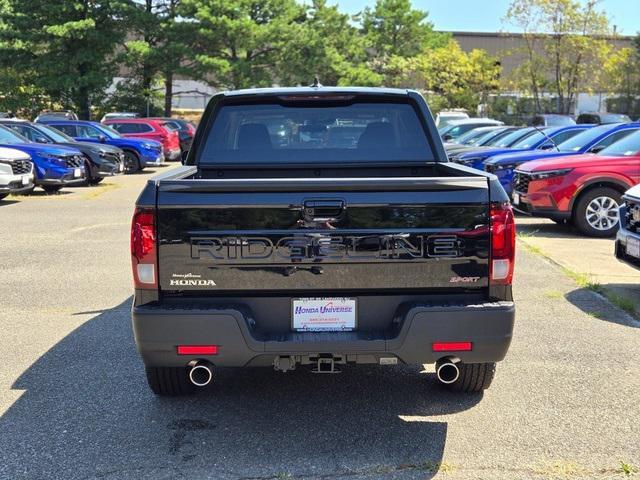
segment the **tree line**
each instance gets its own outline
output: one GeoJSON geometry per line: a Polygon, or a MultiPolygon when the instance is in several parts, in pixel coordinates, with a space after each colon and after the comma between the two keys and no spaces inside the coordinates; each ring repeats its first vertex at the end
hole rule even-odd
{"type": "Polygon", "coordinates": [[[473,110],[493,93],[517,90],[534,97],[537,109],[543,109],[543,92],[553,92],[560,101],[556,109],[567,112],[577,93],[586,88],[604,88],[634,97],[640,87],[637,49],[613,50],[605,37],[609,32],[609,21],[592,0],[512,0],[505,21],[524,32],[527,46],[518,54],[524,56],[520,66],[509,78],[503,76],[500,62],[482,50],[464,52],[448,33],[436,32],[426,12],[412,7],[410,0],[379,0],[354,16],[344,13],[330,0],[137,0],[0,0],[0,111],[31,112],[53,107],[75,110],[83,119],[105,110],[135,110],[143,113],[150,103],[156,112],[170,114],[174,83],[177,78],[199,79],[220,90],[278,85],[309,85],[316,75],[324,85],[414,87],[426,93],[434,110],[457,107],[473,110]],[[108,91],[116,78],[120,79],[114,91],[108,91]]]}

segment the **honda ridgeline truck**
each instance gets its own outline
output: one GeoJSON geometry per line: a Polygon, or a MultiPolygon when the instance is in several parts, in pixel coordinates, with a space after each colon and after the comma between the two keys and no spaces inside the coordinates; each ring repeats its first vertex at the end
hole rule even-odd
{"type": "Polygon", "coordinates": [[[208,105],[183,166],[150,180],[139,196],[132,223],[131,252],[135,292],[132,314],[135,339],[146,368],[148,383],[155,394],[184,394],[210,383],[215,367],[271,367],[282,372],[306,366],[320,373],[338,372],[342,364],[436,364],[437,379],[455,391],[474,392],[486,389],[493,379],[496,363],[504,358],[511,341],[515,310],[512,296],[515,232],[513,213],[506,194],[494,175],[449,162],[425,100],[413,90],[309,87],[248,90],[216,94],[208,105]]]}

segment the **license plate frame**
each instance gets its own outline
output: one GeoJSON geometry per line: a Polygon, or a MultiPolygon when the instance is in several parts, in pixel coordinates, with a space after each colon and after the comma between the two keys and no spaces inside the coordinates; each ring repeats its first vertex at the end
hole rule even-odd
{"type": "Polygon", "coordinates": [[[513,193],[512,197],[512,201],[513,205],[517,205],[516,206],[520,204],[520,195],[517,193],[513,193]]]}
{"type": "Polygon", "coordinates": [[[27,186],[31,183],[30,180],[30,176],[28,175],[23,175],[21,179],[21,182],[23,186],[27,186]]]}
{"type": "Polygon", "coordinates": [[[80,168],[75,168],[73,174],[74,179],[77,179],[82,177],[82,172],[80,168]]]}
{"type": "Polygon", "coordinates": [[[350,297],[301,297],[291,299],[291,330],[299,332],[349,332],[357,329],[358,320],[358,303],[356,298],[350,297]],[[296,308],[298,307],[305,309],[305,311],[296,308]]]}
{"type": "Polygon", "coordinates": [[[626,248],[626,254],[635,258],[640,258],[640,240],[632,237],[628,237],[627,239],[626,248]]]}

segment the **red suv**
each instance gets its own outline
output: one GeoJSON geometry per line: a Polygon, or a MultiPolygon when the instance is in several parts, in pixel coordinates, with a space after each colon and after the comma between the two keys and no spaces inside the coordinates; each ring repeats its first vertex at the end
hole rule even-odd
{"type": "Polygon", "coordinates": [[[597,153],[533,161],[522,164],[515,172],[513,203],[516,207],[527,211],[534,215],[550,218],[556,222],[569,221],[585,235],[597,237],[612,237],[618,229],[619,211],[623,192],[640,182],[640,132],[635,132],[597,153]]]}
{"type": "Polygon", "coordinates": [[[175,160],[180,158],[181,153],[179,135],[177,130],[170,124],[166,121],[162,120],[141,118],[130,118],[128,119],[107,119],[103,123],[113,128],[125,137],[142,138],[158,141],[163,145],[164,154],[166,160],[175,160]]]}

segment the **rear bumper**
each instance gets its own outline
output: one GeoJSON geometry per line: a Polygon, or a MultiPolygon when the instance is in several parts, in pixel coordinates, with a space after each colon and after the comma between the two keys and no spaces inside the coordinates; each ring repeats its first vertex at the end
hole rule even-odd
{"type": "Polygon", "coordinates": [[[277,356],[301,356],[319,354],[339,354],[356,363],[377,363],[380,357],[397,357],[400,363],[415,364],[432,363],[444,356],[455,356],[467,363],[497,362],[505,357],[511,341],[516,309],[511,301],[491,303],[460,305],[413,305],[406,309],[393,329],[382,332],[281,333],[277,335],[262,335],[254,330],[251,315],[239,307],[143,306],[133,308],[132,315],[134,334],[138,350],[146,366],[185,366],[194,358],[206,358],[215,365],[223,367],[270,366],[277,356]],[[219,346],[218,354],[210,357],[176,355],[176,345],[190,345],[214,344],[219,346]],[[470,341],[473,345],[472,351],[447,353],[432,352],[431,343],[449,341],[470,341]]]}

